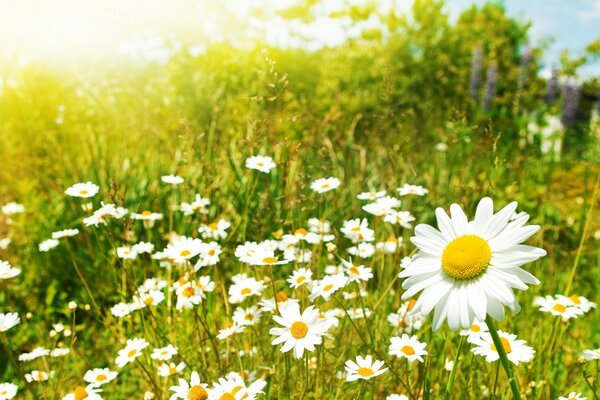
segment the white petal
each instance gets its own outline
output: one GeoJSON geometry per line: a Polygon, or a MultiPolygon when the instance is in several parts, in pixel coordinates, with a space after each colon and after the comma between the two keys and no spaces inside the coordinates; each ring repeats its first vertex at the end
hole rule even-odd
{"type": "Polygon", "coordinates": [[[469,227],[468,219],[461,207],[457,204],[452,204],[450,207],[451,220],[454,232],[456,236],[460,236],[468,234],[470,232],[469,227]]]}

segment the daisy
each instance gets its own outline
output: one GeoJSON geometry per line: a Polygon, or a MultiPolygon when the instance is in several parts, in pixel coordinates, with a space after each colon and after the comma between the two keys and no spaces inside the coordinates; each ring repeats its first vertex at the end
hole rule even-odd
{"type": "Polygon", "coordinates": [[[95,368],[95,369],[87,371],[84,376],[83,379],[85,382],[99,386],[109,382],[113,380],[118,376],[118,372],[112,371],[108,368],[95,368]]]}
{"type": "Polygon", "coordinates": [[[405,302],[404,301],[396,313],[392,313],[388,315],[387,319],[390,324],[401,332],[406,331],[411,332],[417,330],[421,328],[426,319],[421,315],[417,313],[410,313],[416,301],[413,299],[410,300],[405,302]]]}
{"type": "MultiPolygon", "coordinates": [[[[582,296],[574,295],[572,295],[567,298],[573,303],[575,307],[576,307],[582,311],[584,313],[585,313],[589,312],[592,308],[596,308],[596,303],[590,301],[586,298],[582,296]]],[[[561,295],[557,295],[558,300],[565,298],[566,296],[561,295]]]]}
{"type": "Polygon", "coordinates": [[[224,239],[228,236],[226,230],[232,225],[224,219],[219,219],[218,221],[207,224],[209,225],[202,224],[198,230],[202,237],[206,239],[208,238],[213,239],[224,239]]]}
{"type": "Polygon", "coordinates": [[[50,371],[49,373],[43,371],[35,370],[34,370],[29,373],[26,373],[24,376],[27,382],[41,382],[49,380],[50,378],[54,376],[54,371],[50,371]]]}
{"type": "Polygon", "coordinates": [[[596,349],[587,349],[583,351],[580,355],[580,357],[581,357],[587,361],[595,360],[599,360],[600,358],[600,348],[596,349]]]}
{"type": "Polygon", "coordinates": [[[19,361],[30,361],[40,357],[45,357],[49,355],[50,354],[50,350],[42,347],[35,347],[31,352],[27,353],[22,353],[18,358],[19,361]]]}
{"type": "Polygon", "coordinates": [[[317,233],[323,235],[329,233],[331,230],[331,224],[329,221],[316,218],[311,218],[308,221],[309,232],[317,233]]]}
{"type": "Polygon", "coordinates": [[[15,277],[21,273],[21,269],[14,267],[11,266],[9,262],[0,260],[0,280],[9,279],[15,277]]]}
{"type": "Polygon", "coordinates": [[[18,390],[18,386],[14,384],[7,382],[3,382],[5,383],[0,383],[0,400],[8,400],[13,399],[16,395],[18,390]]]}
{"type": "Polygon", "coordinates": [[[546,254],[545,250],[519,244],[538,231],[540,226],[524,226],[525,220],[508,222],[517,206],[515,201],[494,215],[492,199],[484,198],[479,203],[474,220],[470,222],[458,204],[451,205],[452,219],[440,208],[436,209],[439,231],[428,225],[420,224],[415,229],[415,236],[410,239],[420,250],[409,266],[400,272],[399,276],[406,279],[403,283],[404,293],[402,299],[409,299],[422,291],[412,311],[427,315],[434,309],[433,330],[437,332],[447,318],[449,327],[453,330],[470,327],[475,319],[485,320],[487,314],[500,321],[504,316],[504,304],[517,313],[520,308],[512,289],[527,290],[527,284],[539,284],[539,280],[521,268],[523,264],[537,260],[546,254]]]}
{"type": "Polygon", "coordinates": [[[184,309],[192,309],[194,305],[198,305],[206,298],[205,291],[203,288],[203,285],[198,285],[196,281],[190,281],[178,287],[176,292],[177,296],[177,300],[176,309],[180,311],[184,309]]]}
{"type": "Polygon", "coordinates": [[[172,357],[178,353],[177,349],[172,345],[170,344],[165,347],[161,348],[157,348],[153,349],[151,356],[152,359],[164,361],[170,360],[172,357]]]}
{"type": "Polygon", "coordinates": [[[246,242],[242,245],[238,245],[235,250],[234,254],[241,262],[248,263],[254,258],[254,255],[262,249],[258,243],[254,242],[246,242]]]}
{"type": "Polygon", "coordinates": [[[343,274],[327,275],[321,280],[316,282],[312,289],[309,297],[310,301],[314,301],[317,297],[321,296],[324,300],[328,300],[330,296],[338,290],[344,287],[348,283],[348,278],[343,274]]]}
{"type": "Polygon", "coordinates": [[[182,177],[175,175],[171,175],[166,175],[161,177],[161,181],[164,183],[170,184],[176,186],[174,185],[178,185],[184,182],[184,180],[182,177]]]}
{"type": "Polygon", "coordinates": [[[170,390],[174,392],[171,396],[170,400],[180,399],[195,400],[208,400],[208,385],[204,383],[201,383],[198,373],[196,371],[192,371],[189,383],[185,380],[181,378],[178,379],[179,385],[170,387],[170,390]]]}
{"type": "Polygon", "coordinates": [[[222,252],[221,246],[217,242],[213,242],[207,243],[203,243],[201,247],[200,256],[198,261],[195,265],[194,268],[196,271],[203,267],[207,266],[216,265],[220,260],[220,256],[222,252]]]}
{"type": "Polygon", "coordinates": [[[269,173],[272,169],[276,167],[276,165],[271,157],[258,155],[256,156],[252,156],[246,159],[245,164],[245,168],[257,170],[264,173],[269,173]]]}
{"type": "Polygon", "coordinates": [[[399,207],[401,204],[400,200],[390,196],[386,196],[377,199],[374,203],[370,203],[362,207],[363,210],[373,215],[377,216],[381,216],[385,215],[394,210],[392,209],[399,207]]]}
{"type": "Polygon", "coordinates": [[[138,242],[132,246],[132,250],[139,254],[149,253],[147,254],[149,254],[153,252],[155,247],[154,244],[147,242],[138,242]]]}
{"type": "Polygon", "coordinates": [[[368,380],[374,377],[382,374],[388,370],[388,368],[381,369],[385,362],[379,360],[373,361],[371,355],[367,355],[366,357],[356,356],[356,362],[349,360],[345,362],[345,369],[347,373],[346,380],[347,382],[355,381],[359,379],[368,380]]]}
{"type": "Polygon", "coordinates": [[[423,343],[418,340],[417,336],[413,336],[409,337],[406,333],[399,337],[393,337],[390,339],[389,354],[397,356],[399,358],[406,358],[410,363],[416,360],[423,362],[422,356],[427,355],[427,351],[425,351],[426,343],[423,343]]]}
{"type": "Polygon", "coordinates": [[[143,349],[149,346],[148,342],[141,338],[135,338],[133,339],[128,339],[127,342],[126,347],[118,352],[118,355],[115,362],[119,368],[123,368],[127,364],[134,361],[138,357],[142,354],[143,349]]]}
{"type": "Polygon", "coordinates": [[[344,221],[342,228],[340,230],[347,238],[354,242],[361,242],[365,241],[369,242],[374,240],[374,231],[368,227],[368,223],[367,219],[361,219],[363,220],[357,218],[352,220],[344,221]]]}
{"type": "Polygon", "coordinates": [[[552,296],[547,296],[543,298],[539,298],[536,303],[540,307],[540,311],[544,312],[548,312],[555,316],[560,316],[564,322],[572,318],[576,318],[584,313],[580,308],[576,307],[574,302],[570,298],[563,296],[559,298],[555,298],[552,296]]]}
{"type": "Polygon", "coordinates": [[[65,190],[65,194],[74,197],[85,198],[89,198],[95,196],[99,190],[99,186],[95,184],[90,182],[84,183],[78,183],[73,185],[65,190]]]}
{"type": "Polygon", "coordinates": [[[129,246],[121,246],[116,249],[117,255],[119,258],[127,260],[133,260],[137,257],[138,253],[129,246]]]}
{"type": "MultiPolygon", "coordinates": [[[[516,365],[517,365],[521,362],[527,362],[534,358],[535,350],[525,344],[526,340],[517,340],[517,336],[498,330],[498,334],[503,347],[508,359],[516,365]]],[[[474,341],[475,346],[477,346],[470,350],[476,355],[484,356],[487,362],[493,362],[499,359],[499,354],[493,341],[491,334],[485,332],[480,339],[474,341]]]]}
{"type": "Polygon", "coordinates": [[[58,246],[59,245],[59,241],[55,239],[48,239],[40,243],[38,247],[40,252],[47,252],[52,249],[58,246]]]}
{"type": "Polygon", "coordinates": [[[53,232],[52,235],[52,239],[60,239],[65,237],[69,237],[77,235],[80,231],[77,229],[66,229],[61,231],[53,232]]]}
{"type": "Polygon", "coordinates": [[[303,285],[308,284],[312,281],[312,270],[304,268],[299,269],[294,271],[287,280],[291,287],[292,288],[296,289],[303,285]]]}
{"type": "Polygon", "coordinates": [[[559,400],[587,400],[587,397],[581,397],[582,395],[582,393],[571,392],[565,397],[561,396],[560,395],[559,400]]]}
{"type": "Polygon", "coordinates": [[[406,211],[402,211],[390,210],[385,216],[383,220],[386,222],[393,224],[397,224],[407,229],[412,229],[412,225],[411,222],[415,221],[414,215],[413,217],[410,212],[406,211]]]}
{"type": "Polygon", "coordinates": [[[102,391],[94,385],[88,385],[87,387],[77,386],[73,392],[66,395],[61,400],[102,400],[102,397],[98,393],[102,391]]]}
{"type": "Polygon", "coordinates": [[[350,282],[367,281],[373,277],[372,269],[368,268],[363,265],[356,266],[351,261],[342,260],[342,263],[345,268],[344,271],[347,275],[350,282]]]}
{"type": "Polygon", "coordinates": [[[362,242],[357,244],[359,245],[351,247],[347,250],[349,254],[362,258],[370,258],[375,252],[375,246],[369,243],[362,242]]]}
{"type": "Polygon", "coordinates": [[[243,326],[235,324],[228,323],[223,329],[219,330],[217,337],[220,340],[224,340],[244,331],[245,330],[245,326],[243,326]]]}
{"type": "Polygon", "coordinates": [[[395,236],[391,236],[383,242],[378,242],[375,246],[376,250],[384,253],[391,254],[395,253],[397,250],[401,245],[403,238],[401,237],[396,238],[395,236]]]}
{"type": "Polygon", "coordinates": [[[409,399],[406,395],[392,394],[388,396],[387,395],[386,400],[409,400],[409,399]]]}
{"type": "Polygon", "coordinates": [[[25,209],[23,205],[14,202],[10,202],[6,204],[1,208],[2,213],[8,216],[25,212],[25,209]]]}
{"type": "Polygon", "coordinates": [[[471,343],[475,343],[477,341],[481,339],[482,335],[489,332],[488,328],[486,323],[476,320],[475,319],[473,323],[468,329],[460,330],[460,336],[467,336],[467,342],[471,343]]]}
{"type": "Polygon", "coordinates": [[[180,207],[181,211],[183,211],[184,215],[192,215],[197,213],[204,214],[208,214],[207,206],[210,205],[210,200],[207,199],[196,193],[193,203],[189,203],[183,202],[180,207]]]}
{"type": "Polygon", "coordinates": [[[178,263],[184,263],[188,260],[198,255],[202,250],[202,246],[203,242],[199,239],[188,237],[183,236],[176,238],[174,238],[164,251],[165,256],[170,259],[178,263]]]}
{"type": "Polygon", "coordinates": [[[12,240],[11,239],[11,238],[6,237],[8,238],[4,238],[0,239],[0,249],[4,250],[5,249],[9,246],[12,240]]]}
{"type": "Polygon", "coordinates": [[[408,184],[404,184],[403,186],[397,189],[397,193],[398,192],[400,196],[411,195],[415,195],[422,196],[428,193],[428,189],[425,188],[421,186],[408,184]]]}
{"type": "Polygon", "coordinates": [[[357,195],[357,199],[362,200],[368,200],[373,201],[386,195],[386,190],[382,190],[380,191],[363,192],[357,195]]]}
{"type": "Polygon", "coordinates": [[[245,309],[239,306],[234,312],[232,318],[235,324],[242,326],[248,325],[249,326],[256,324],[260,319],[261,314],[261,310],[256,306],[252,306],[245,309]]]}
{"type": "Polygon", "coordinates": [[[223,378],[219,378],[218,382],[215,382],[209,394],[209,398],[217,400],[224,399],[238,399],[251,400],[255,399],[258,394],[262,393],[262,389],[266,386],[267,382],[261,379],[258,379],[246,387],[246,383],[240,374],[233,372],[223,378]]]}
{"type": "Polygon", "coordinates": [[[315,345],[320,345],[322,342],[322,338],[326,333],[326,325],[324,320],[319,317],[320,311],[312,306],[310,306],[300,313],[300,305],[293,303],[280,310],[282,312],[281,316],[274,315],[273,320],[284,327],[280,328],[271,328],[269,333],[277,337],[271,341],[272,345],[284,344],[280,350],[283,354],[293,349],[293,354],[296,359],[301,358],[305,350],[310,351],[315,351],[315,345]]]}
{"type": "Polygon", "coordinates": [[[146,210],[140,213],[131,213],[130,217],[135,220],[150,221],[155,221],[160,220],[163,218],[163,214],[159,213],[156,213],[149,210],[146,210]]]}
{"type": "Polygon", "coordinates": [[[132,310],[128,304],[124,303],[119,303],[113,306],[112,306],[110,310],[112,315],[118,318],[122,318],[130,314],[132,310]]]}
{"type": "Polygon", "coordinates": [[[158,368],[158,375],[161,376],[165,377],[177,374],[180,374],[186,366],[187,365],[183,362],[176,364],[172,362],[168,364],[165,364],[167,363],[161,364],[158,368]]]}
{"type": "Polygon", "coordinates": [[[252,265],[260,266],[269,265],[280,265],[289,263],[292,260],[288,259],[280,259],[276,256],[274,251],[262,248],[258,250],[260,251],[255,252],[252,256],[248,263],[252,265]]]}
{"type": "Polygon", "coordinates": [[[266,312],[275,313],[278,307],[282,309],[293,303],[299,304],[299,299],[289,298],[285,292],[281,291],[282,292],[278,292],[274,298],[264,299],[258,303],[261,307],[261,312],[266,312]]]}
{"type": "Polygon", "coordinates": [[[68,348],[55,348],[50,352],[50,356],[53,357],[60,357],[65,356],[70,353],[70,349],[68,348]]]}
{"type": "Polygon", "coordinates": [[[321,194],[337,188],[340,184],[340,180],[334,177],[330,177],[328,178],[324,178],[318,179],[312,182],[310,186],[312,190],[316,192],[321,194]]]}
{"type": "Polygon", "coordinates": [[[241,274],[234,280],[234,284],[230,286],[228,291],[229,297],[229,302],[235,304],[240,303],[250,296],[259,296],[264,289],[265,285],[263,281],[259,281],[252,277],[248,277],[244,274],[241,274]]]}

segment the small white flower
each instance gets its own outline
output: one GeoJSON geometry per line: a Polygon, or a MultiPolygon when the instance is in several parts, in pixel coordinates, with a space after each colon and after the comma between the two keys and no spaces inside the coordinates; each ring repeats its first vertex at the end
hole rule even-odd
{"type": "Polygon", "coordinates": [[[422,356],[427,355],[427,351],[425,351],[426,343],[421,343],[415,335],[410,337],[406,334],[404,334],[400,337],[393,337],[390,339],[389,354],[397,356],[399,358],[406,358],[410,363],[416,360],[423,362],[422,356]]]}
{"type": "Polygon", "coordinates": [[[165,347],[161,348],[157,348],[153,349],[151,356],[152,359],[164,361],[170,360],[172,357],[178,353],[177,349],[172,345],[170,344],[165,347]]]}
{"type": "Polygon", "coordinates": [[[174,175],[166,175],[161,177],[162,182],[173,185],[178,185],[184,182],[184,180],[182,177],[174,175]]]}
{"type": "Polygon", "coordinates": [[[77,235],[80,231],[77,229],[66,229],[61,231],[53,232],[52,235],[52,239],[60,239],[65,237],[69,237],[77,235]]]}
{"type": "Polygon", "coordinates": [[[339,179],[332,177],[324,178],[318,179],[312,182],[310,186],[312,190],[318,193],[324,193],[331,190],[335,189],[339,187],[340,183],[339,179]]]}
{"type": "Polygon", "coordinates": [[[369,354],[365,357],[357,356],[355,362],[351,360],[346,361],[345,365],[345,369],[347,373],[346,381],[351,382],[359,379],[368,380],[382,374],[388,370],[388,368],[380,368],[384,365],[384,361],[376,360],[375,362],[369,354]]]}
{"type": "Polygon", "coordinates": [[[39,247],[39,251],[43,252],[47,252],[52,249],[58,246],[59,245],[59,241],[55,239],[47,239],[39,244],[38,249],[39,247]]]}
{"type": "Polygon", "coordinates": [[[66,189],[65,192],[68,196],[83,198],[89,198],[95,196],[99,190],[99,186],[95,184],[90,182],[84,183],[78,183],[66,189]]]}
{"type": "Polygon", "coordinates": [[[92,370],[88,370],[85,374],[83,378],[85,382],[99,386],[107,383],[113,380],[118,376],[118,372],[112,371],[108,368],[96,368],[92,370]]]}
{"type": "Polygon", "coordinates": [[[20,318],[18,314],[16,313],[0,313],[0,332],[5,332],[12,328],[20,323],[20,318]]]}
{"type": "Polygon", "coordinates": [[[397,189],[398,192],[400,196],[411,195],[415,195],[422,196],[428,193],[428,189],[425,188],[421,186],[408,184],[404,184],[403,186],[397,189]]]}
{"type": "Polygon", "coordinates": [[[10,202],[6,204],[1,208],[2,213],[8,216],[25,212],[25,209],[23,205],[14,202],[10,202]]]}
{"type": "Polygon", "coordinates": [[[259,156],[252,156],[246,159],[245,164],[246,168],[257,170],[264,173],[269,173],[272,169],[276,167],[276,165],[271,157],[257,155],[259,156]]]}
{"type": "Polygon", "coordinates": [[[143,349],[149,346],[148,342],[141,338],[135,338],[133,339],[128,339],[127,342],[126,347],[118,352],[118,355],[115,361],[116,365],[120,368],[123,368],[128,363],[132,362],[142,354],[143,349]]]}
{"type": "MultiPolygon", "coordinates": [[[[535,350],[525,344],[526,340],[518,340],[516,335],[507,333],[499,330],[498,334],[508,359],[516,365],[517,365],[521,362],[527,362],[534,358],[535,350]]],[[[484,356],[489,363],[499,360],[499,354],[493,341],[490,333],[484,333],[480,339],[475,341],[476,346],[470,350],[476,355],[484,356]]]]}

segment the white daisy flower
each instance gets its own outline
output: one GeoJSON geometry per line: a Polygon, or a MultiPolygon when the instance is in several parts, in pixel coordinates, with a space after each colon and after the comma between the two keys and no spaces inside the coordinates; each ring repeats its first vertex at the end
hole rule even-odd
{"type": "Polygon", "coordinates": [[[572,392],[571,392],[565,397],[561,396],[560,395],[559,400],[587,400],[587,397],[581,397],[583,396],[582,393],[572,392]]]}
{"type": "Polygon", "coordinates": [[[74,197],[85,198],[89,198],[95,196],[99,190],[99,186],[91,182],[84,183],[78,183],[73,185],[65,190],[65,194],[74,197]]]}
{"type": "Polygon", "coordinates": [[[48,239],[38,244],[39,251],[43,252],[47,252],[52,249],[58,246],[59,245],[59,241],[55,239],[48,239]]]}
{"type": "Polygon", "coordinates": [[[161,177],[161,181],[164,183],[165,183],[173,185],[178,185],[184,182],[184,179],[181,177],[176,175],[170,174],[172,175],[166,175],[161,177]]]}
{"type": "Polygon", "coordinates": [[[192,215],[197,213],[204,214],[208,214],[207,206],[210,205],[210,200],[207,199],[196,193],[193,203],[189,203],[183,202],[180,207],[180,210],[186,215],[192,215]]]}
{"type": "Polygon", "coordinates": [[[460,330],[460,336],[467,336],[467,342],[471,343],[475,343],[477,341],[481,339],[482,335],[489,332],[489,330],[486,323],[476,320],[474,320],[472,325],[468,329],[460,330]]]}
{"type": "Polygon", "coordinates": [[[324,193],[337,188],[340,184],[340,180],[334,177],[327,178],[323,178],[315,180],[311,183],[310,188],[314,191],[318,193],[324,193]]]}
{"type": "Polygon", "coordinates": [[[600,348],[596,349],[587,349],[583,351],[580,355],[584,360],[588,361],[595,360],[599,360],[600,358],[600,348]]]}
{"type": "Polygon", "coordinates": [[[42,347],[35,347],[31,352],[27,353],[23,353],[19,355],[18,360],[23,362],[24,361],[30,361],[40,357],[44,357],[49,356],[50,352],[50,350],[42,347]]]}
{"type": "Polygon", "coordinates": [[[393,394],[386,396],[386,400],[409,400],[409,398],[405,395],[393,394]]]}
{"type": "Polygon", "coordinates": [[[575,304],[570,298],[563,296],[559,298],[555,298],[549,295],[545,297],[538,299],[536,303],[540,306],[540,311],[544,312],[548,312],[555,316],[560,316],[564,322],[569,319],[576,318],[580,315],[584,314],[583,310],[575,306],[575,304]]]}
{"type": "Polygon", "coordinates": [[[318,218],[309,218],[308,223],[309,231],[315,233],[323,235],[329,233],[331,230],[331,224],[330,222],[326,220],[322,220],[318,218]]]}
{"type": "Polygon", "coordinates": [[[15,277],[21,273],[21,269],[14,267],[13,268],[9,262],[0,260],[0,280],[9,279],[14,278],[15,277]]]}
{"type": "Polygon", "coordinates": [[[404,334],[400,337],[393,337],[390,339],[389,354],[397,356],[399,358],[406,358],[410,363],[416,360],[423,362],[423,356],[427,355],[427,351],[425,351],[426,343],[423,343],[418,340],[417,336],[410,336],[404,334]]]}
{"type": "Polygon", "coordinates": [[[171,396],[170,400],[180,399],[195,400],[208,400],[208,385],[204,383],[201,383],[198,373],[194,370],[191,374],[191,377],[189,383],[185,380],[181,378],[178,379],[179,385],[170,387],[170,390],[174,392],[171,396]]]}
{"type": "Polygon", "coordinates": [[[10,240],[12,239],[7,237],[5,238],[0,239],[0,249],[4,250],[5,249],[9,246],[12,240],[10,240]]]}
{"type": "Polygon", "coordinates": [[[167,363],[161,364],[158,368],[158,375],[161,376],[165,377],[177,374],[180,374],[186,366],[187,365],[183,362],[176,364],[172,362],[168,364],[165,364],[167,363]]]}
{"type": "Polygon", "coordinates": [[[153,252],[155,247],[154,244],[147,242],[142,242],[144,241],[136,243],[132,246],[132,250],[139,254],[141,254],[148,253],[148,254],[153,252]]]}
{"type": "Polygon", "coordinates": [[[305,268],[301,268],[294,271],[290,277],[288,278],[287,282],[290,283],[291,288],[296,289],[303,285],[308,284],[312,281],[312,270],[305,268]]]}
{"type": "Polygon", "coordinates": [[[172,357],[178,353],[177,349],[171,344],[170,344],[165,347],[161,348],[157,348],[153,349],[151,356],[152,359],[164,361],[170,360],[172,357]]]}
{"type": "Polygon", "coordinates": [[[7,382],[3,382],[5,383],[0,383],[0,400],[8,400],[13,399],[16,395],[18,391],[18,386],[14,384],[7,382]]]}
{"type": "MultiPolygon", "coordinates": [[[[527,345],[525,340],[517,340],[517,336],[498,330],[498,335],[509,360],[517,365],[521,362],[527,362],[534,358],[535,350],[527,345]]],[[[484,356],[487,362],[493,362],[499,359],[499,355],[490,333],[484,333],[482,337],[474,342],[475,347],[470,350],[476,355],[484,356]]]]}
{"type": "Polygon", "coordinates": [[[242,326],[248,326],[255,325],[260,319],[262,311],[256,306],[252,306],[245,309],[239,306],[234,312],[232,318],[235,324],[242,326]]]}
{"type": "Polygon", "coordinates": [[[368,223],[367,219],[362,219],[357,218],[352,220],[344,221],[342,228],[340,230],[347,238],[354,242],[369,242],[374,240],[374,231],[368,227],[368,223]]]}
{"type": "Polygon", "coordinates": [[[83,380],[88,383],[99,386],[107,383],[113,380],[118,376],[118,372],[112,371],[108,368],[94,368],[96,369],[86,371],[84,375],[83,380]]]}
{"type": "Polygon", "coordinates": [[[276,165],[271,157],[266,156],[256,155],[257,156],[252,156],[246,159],[245,163],[245,167],[249,169],[253,169],[265,173],[269,173],[272,169],[276,167],[276,165]]]}
{"type": "Polygon", "coordinates": [[[385,253],[390,254],[394,254],[397,250],[402,244],[403,237],[400,237],[391,236],[383,242],[378,242],[375,246],[376,250],[385,253]]]}
{"type": "MultiPolygon", "coordinates": [[[[584,313],[585,313],[589,312],[592,308],[596,308],[596,303],[589,300],[585,297],[576,295],[572,295],[567,298],[572,302],[573,305],[579,309],[584,313]]],[[[566,296],[561,295],[557,295],[557,298],[560,299],[566,298],[566,296]]]]}
{"type": "Polygon", "coordinates": [[[133,260],[137,257],[138,253],[129,246],[121,246],[116,249],[117,255],[119,258],[129,260],[133,260]]]}
{"type": "Polygon", "coordinates": [[[348,277],[350,282],[354,282],[367,281],[373,277],[372,269],[368,268],[363,265],[354,265],[351,261],[341,260],[344,267],[344,271],[348,277]]]}
{"type": "Polygon", "coordinates": [[[65,237],[69,237],[77,235],[80,231],[77,229],[66,229],[61,231],[53,232],[52,235],[52,239],[60,239],[65,237]]]}
{"type": "Polygon", "coordinates": [[[202,250],[202,246],[203,242],[199,239],[189,237],[181,236],[182,237],[174,238],[164,251],[164,255],[169,259],[173,260],[178,263],[184,263],[188,260],[198,255],[202,250]]]}
{"type": "Polygon", "coordinates": [[[131,213],[129,217],[135,220],[150,221],[155,221],[163,219],[163,214],[159,213],[156,213],[149,210],[145,210],[140,213],[131,213]]]}
{"type": "Polygon", "coordinates": [[[385,223],[386,222],[393,224],[397,224],[407,229],[412,229],[412,225],[411,222],[415,221],[414,215],[413,217],[409,211],[402,211],[392,210],[387,213],[383,219],[385,223]]]}
{"type": "Polygon", "coordinates": [[[377,360],[373,362],[371,355],[367,355],[366,357],[356,356],[356,362],[349,360],[345,362],[345,369],[347,374],[346,379],[347,382],[355,381],[359,379],[368,380],[382,374],[388,370],[388,368],[380,368],[384,365],[384,361],[377,360]]]}
{"type": "Polygon", "coordinates": [[[368,200],[373,201],[386,195],[386,190],[382,190],[380,191],[363,192],[357,195],[357,199],[362,200],[368,200]]]}
{"type": "Polygon", "coordinates": [[[320,345],[322,342],[322,338],[326,333],[326,324],[324,320],[319,317],[320,311],[312,306],[305,309],[301,314],[299,304],[292,303],[280,310],[282,312],[281,316],[274,315],[273,320],[284,327],[280,328],[271,328],[269,333],[277,337],[272,341],[272,345],[284,344],[280,350],[283,354],[293,349],[293,354],[296,359],[301,358],[305,350],[310,351],[315,351],[315,345],[320,345]]]}
{"type": "Polygon", "coordinates": [[[262,389],[266,386],[267,382],[261,379],[257,379],[248,386],[240,374],[233,372],[215,382],[209,394],[209,398],[217,400],[226,399],[235,399],[254,400],[259,393],[262,393],[262,389]]]}
{"type": "Polygon", "coordinates": [[[73,392],[66,395],[61,400],[102,400],[102,397],[98,394],[102,390],[93,385],[88,385],[87,387],[77,386],[73,392]]]}
{"type": "Polygon", "coordinates": [[[235,304],[240,303],[250,296],[259,296],[264,289],[265,285],[263,281],[259,281],[252,277],[248,277],[244,274],[240,274],[238,279],[234,280],[234,284],[230,286],[228,291],[229,295],[229,302],[235,304]]]}
{"type": "Polygon", "coordinates": [[[258,243],[254,242],[246,242],[242,245],[238,245],[235,250],[234,254],[241,262],[248,263],[254,258],[254,255],[262,249],[258,243]]]}
{"type": "Polygon", "coordinates": [[[379,198],[374,202],[366,205],[362,207],[363,210],[373,215],[378,216],[382,216],[394,211],[394,208],[400,207],[401,203],[400,200],[390,196],[385,196],[380,198],[379,198]]]}
{"type": "Polygon", "coordinates": [[[375,252],[375,246],[369,243],[363,242],[359,243],[355,246],[348,248],[347,250],[349,254],[365,259],[366,258],[370,258],[375,252]]]}
{"type": "Polygon", "coordinates": [[[327,275],[322,279],[320,281],[316,281],[314,285],[311,290],[311,293],[309,297],[310,301],[314,301],[317,297],[321,296],[324,300],[328,300],[330,296],[338,290],[344,287],[348,283],[348,278],[343,274],[327,275]]]}
{"type": "Polygon", "coordinates": [[[218,221],[207,224],[202,224],[198,230],[202,237],[206,239],[224,239],[228,236],[226,230],[232,225],[224,219],[219,219],[218,221]]]}
{"type": "Polygon", "coordinates": [[[500,321],[504,316],[504,306],[508,306],[513,312],[518,312],[520,308],[512,289],[527,290],[527,284],[539,284],[539,280],[521,268],[523,264],[534,261],[545,255],[545,250],[519,244],[540,230],[538,225],[524,226],[525,220],[508,222],[517,206],[515,201],[494,215],[492,199],[484,198],[479,203],[474,221],[469,222],[462,209],[456,203],[450,207],[452,219],[440,208],[436,209],[439,231],[428,225],[420,224],[415,229],[415,236],[410,239],[420,250],[409,266],[400,272],[399,276],[406,279],[403,283],[404,292],[402,299],[408,299],[421,292],[413,310],[427,316],[434,308],[433,330],[437,331],[446,319],[451,330],[470,327],[475,319],[485,320],[487,314],[500,321]]]}
{"type": "Polygon", "coordinates": [[[148,342],[142,338],[134,338],[132,339],[128,339],[127,342],[126,347],[118,352],[118,356],[115,360],[116,365],[120,368],[123,368],[128,363],[132,362],[142,354],[142,350],[149,346],[148,342]]]}
{"type": "Polygon", "coordinates": [[[397,189],[397,193],[398,192],[400,196],[413,195],[423,196],[424,195],[428,193],[428,189],[418,185],[404,184],[403,186],[397,189]]]}
{"type": "Polygon", "coordinates": [[[226,327],[218,331],[217,338],[220,340],[224,340],[244,331],[245,330],[245,326],[234,324],[229,323],[225,326],[226,327]]]}
{"type": "Polygon", "coordinates": [[[55,358],[65,356],[69,354],[70,353],[70,349],[68,348],[55,348],[50,352],[50,356],[55,358]]]}
{"type": "Polygon", "coordinates": [[[27,382],[41,382],[49,380],[50,378],[54,376],[54,371],[51,371],[48,373],[44,371],[34,370],[30,372],[25,374],[24,376],[27,382]]]}
{"type": "Polygon", "coordinates": [[[118,318],[122,318],[130,314],[132,311],[129,305],[125,303],[119,303],[113,306],[112,306],[110,310],[112,315],[118,318]]]}
{"type": "Polygon", "coordinates": [[[1,210],[4,215],[8,216],[25,212],[25,209],[23,205],[14,202],[10,202],[2,206],[1,210]]]}

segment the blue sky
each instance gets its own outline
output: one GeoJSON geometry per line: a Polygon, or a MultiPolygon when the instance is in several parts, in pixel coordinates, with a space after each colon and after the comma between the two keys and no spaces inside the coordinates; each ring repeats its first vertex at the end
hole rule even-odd
{"type": "MultiPolygon", "coordinates": [[[[551,68],[553,63],[558,63],[560,52],[564,49],[568,49],[576,53],[582,52],[586,45],[593,40],[600,38],[600,0],[504,0],[503,2],[509,15],[533,23],[530,31],[533,44],[539,43],[545,39],[554,38],[553,44],[546,49],[545,59],[546,67],[551,68]]],[[[447,0],[448,10],[453,16],[473,4],[485,4],[484,0],[447,0]]],[[[600,74],[600,61],[581,69],[587,73],[600,74]]]]}

